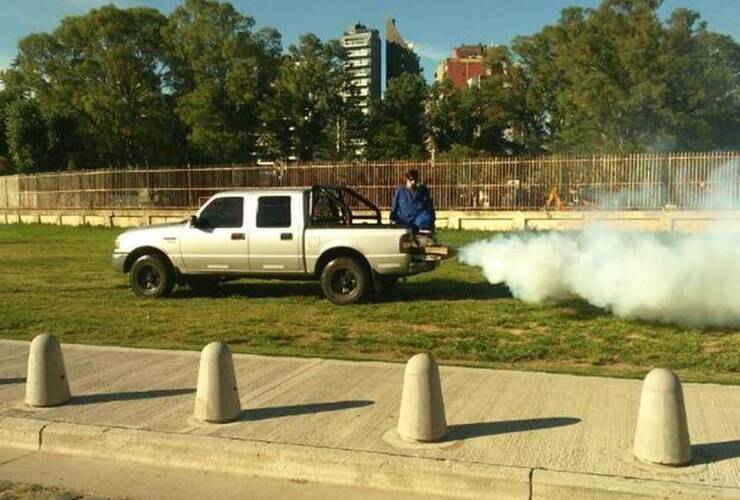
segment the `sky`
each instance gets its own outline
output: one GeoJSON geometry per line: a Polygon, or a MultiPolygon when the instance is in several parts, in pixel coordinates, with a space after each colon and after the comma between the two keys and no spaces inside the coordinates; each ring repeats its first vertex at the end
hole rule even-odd
{"type": "MultiPolygon", "coordinates": [[[[556,22],[563,7],[575,5],[589,7],[599,5],[597,0],[306,0],[233,0],[232,3],[240,13],[251,15],[256,21],[256,28],[270,26],[278,29],[283,36],[284,47],[296,42],[301,34],[312,32],[324,39],[337,38],[348,25],[358,22],[378,29],[383,38],[386,17],[393,17],[402,36],[413,43],[420,57],[426,78],[431,81],[437,64],[450,53],[453,47],[462,44],[508,44],[515,36],[535,33],[545,25],[556,22]]],[[[112,2],[120,7],[143,6],[154,7],[168,15],[182,0],[0,0],[0,69],[5,69],[16,55],[18,39],[33,32],[48,32],[53,30],[64,16],[83,14],[93,8],[112,2]]],[[[736,41],[740,41],[740,0],[664,0],[661,12],[663,19],[675,8],[686,7],[700,12],[711,30],[733,36],[736,41]]]]}

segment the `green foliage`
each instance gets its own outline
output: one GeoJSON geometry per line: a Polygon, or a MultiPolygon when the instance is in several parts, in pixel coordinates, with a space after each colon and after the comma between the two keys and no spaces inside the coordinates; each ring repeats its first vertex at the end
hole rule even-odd
{"type": "Polygon", "coordinates": [[[262,145],[268,157],[293,158],[307,161],[340,157],[347,147],[342,141],[341,130],[343,118],[348,109],[337,89],[343,88],[346,78],[343,68],[341,47],[336,41],[324,43],[312,33],[301,37],[298,44],[290,47],[287,55],[281,60],[276,78],[272,84],[271,95],[266,99],[262,108],[262,118],[264,125],[262,145]]]}
{"type": "Polygon", "coordinates": [[[188,140],[198,158],[214,161],[248,160],[253,152],[259,125],[259,105],[275,75],[281,49],[279,34],[272,29],[253,34],[254,19],[237,12],[231,4],[208,0],[187,0],[172,13],[164,32],[169,48],[169,60],[172,70],[170,80],[176,99],[176,113],[188,130],[188,140]]]}
{"type": "Polygon", "coordinates": [[[37,103],[30,100],[16,100],[9,106],[6,119],[8,148],[12,159],[19,172],[26,173],[37,171],[43,169],[49,148],[47,123],[37,103]]]}
{"type": "Polygon", "coordinates": [[[427,135],[424,116],[426,101],[429,90],[425,81],[420,75],[406,73],[391,80],[386,89],[383,100],[373,106],[370,122],[370,134],[368,146],[368,154],[370,158],[377,159],[407,158],[420,159],[426,157],[426,148],[425,144],[427,135]]]}
{"type": "Polygon", "coordinates": [[[10,93],[5,90],[0,90],[0,157],[6,159],[7,159],[9,153],[7,144],[6,121],[9,105],[11,104],[12,100],[10,93]]]}
{"type": "MultiPolygon", "coordinates": [[[[707,32],[697,13],[681,9],[676,10],[665,25],[658,17],[659,0],[605,0],[595,9],[565,8],[558,23],[531,36],[517,38],[512,45],[514,72],[502,72],[504,85],[497,86],[493,78],[486,83],[489,88],[496,88],[508,103],[504,108],[514,112],[508,117],[514,125],[515,136],[524,132],[524,150],[532,150],[538,144],[550,150],[572,152],[625,152],[661,149],[720,149],[737,147],[740,134],[740,56],[740,48],[731,38],[707,32]]],[[[495,75],[498,67],[494,64],[489,66],[495,75]]]]}
{"type": "Polygon", "coordinates": [[[436,155],[436,161],[441,162],[454,162],[488,155],[484,151],[478,150],[470,146],[463,144],[456,144],[451,145],[448,149],[436,155]]]}
{"type": "Polygon", "coordinates": [[[64,18],[59,27],[49,34],[33,34],[20,41],[17,62],[2,75],[7,87],[26,96],[33,96],[47,113],[59,113],[78,123],[82,136],[77,153],[79,163],[99,166],[101,161],[121,165],[163,161],[163,153],[176,148],[167,144],[175,124],[167,96],[161,91],[166,67],[162,58],[163,42],[160,32],[167,19],[154,9],[142,8],[122,9],[109,5],[82,16],[64,18]]]}

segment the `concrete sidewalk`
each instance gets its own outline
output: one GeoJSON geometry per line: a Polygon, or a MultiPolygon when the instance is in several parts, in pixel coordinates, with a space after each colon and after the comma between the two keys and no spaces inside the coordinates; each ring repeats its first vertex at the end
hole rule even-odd
{"type": "Polygon", "coordinates": [[[632,497],[740,498],[740,387],[709,384],[685,384],[684,389],[695,461],[686,468],[663,468],[637,463],[630,453],[639,400],[641,381],[451,367],[440,367],[451,439],[442,444],[418,446],[401,445],[393,439],[403,376],[403,364],[233,355],[244,413],[241,421],[223,425],[199,425],[192,416],[199,353],[62,345],[74,399],[70,404],[50,409],[29,409],[23,403],[28,342],[0,341],[0,444],[40,451],[172,466],[428,494],[476,498],[632,497]]]}

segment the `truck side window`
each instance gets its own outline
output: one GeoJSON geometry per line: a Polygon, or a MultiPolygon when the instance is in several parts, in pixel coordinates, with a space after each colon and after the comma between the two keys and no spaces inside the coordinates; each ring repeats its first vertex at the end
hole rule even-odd
{"type": "Polygon", "coordinates": [[[222,197],[214,200],[203,210],[198,219],[200,224],[205,227],[216,228],[239,228],[243,226],[243,197],[222,197]]]}
{"type": "Polygon", "coordinates": [[[291,207],[290,209],[291,200],[291,196],[264,196],[259,198],[258,202],[257,219],[257,228],[268,228],[272,227],[283,228],[291,226],[291,207]]]}

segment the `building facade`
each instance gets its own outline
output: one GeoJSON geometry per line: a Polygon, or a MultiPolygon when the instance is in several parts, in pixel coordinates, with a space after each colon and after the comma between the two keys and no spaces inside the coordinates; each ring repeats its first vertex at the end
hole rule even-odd
{"type": "Polygon", "coordinates": [[[395,25],[395,19],[388,18],[386,22],[386,85],[394,78],[406,73],[417,74],[421,74],[421,69],[418,56],[413,49],[413,45],[405,40],[398,31],[395,25]]]}
{"type": "Polygon", "coordinates": [[[344,65],[350,76],[350,89],[346,92],[346,97],[353,100],[357,107],[366,115],[369,111],[370,101],[381,97],[381,57],[380,40],[378,30],[368,28],[361,24],[354,24],[347,29],[341,39],[342,46],[344,50],[344,65]]]}
{"type": "Polygon", "coordinates": [[[486,48],[482,45],[463,45],[452,50],[452,57],[444,60],[439,64],[435,72],[435,81],[440,82],[449,79],[455,87],[460,88],[471,86],[479,85],[481,77],[486,74],[483,60],[486,48]]]}

